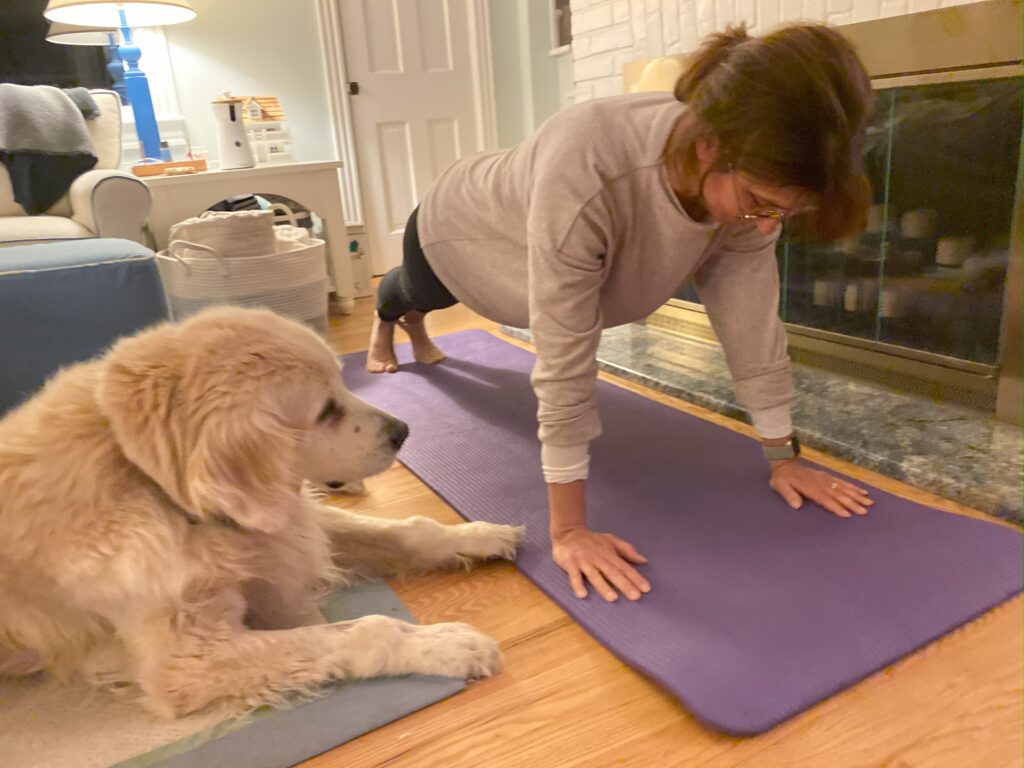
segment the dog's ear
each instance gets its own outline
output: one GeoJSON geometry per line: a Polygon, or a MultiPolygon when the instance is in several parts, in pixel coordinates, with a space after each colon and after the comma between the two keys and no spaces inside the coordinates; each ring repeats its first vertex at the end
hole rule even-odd
{"type": "Polygon", "coordinates": [[[271,533],[281,530],[301,505],[300,480],[294,474],[301,434],[276,422],[274,415],[261,410],[252,378],[226,364],[211,372],[205,365],[194,365],[176,325],[163,325],[117,343],[107,355],[105,371],[97,392],[97,401],[126,457],[160,486],[180,506],[199,519],[220,515],[233,519],[242,526],[271,533]]]}
{"type": "Polygon", "coordinates": [[[127,459],[157,483],[179,505],[187,507],[183,482],[183,459],[187,454],[186,436],[181,420],[174,412],[178,405],[182,363],[179,338],[173,325],[162,325],[117,342],[104,358],[105,368],[96,392],[96,400],[101,411],[108,420],[115,439],[127,459]]]}
{"type": "Polygon", "coordinates": [[[207,415],[196,443],[188,458],[185,476],[186,491],[194,507],[207,514],[218,513],[231,518],[244,527],[270,533],[280,532],[301,508],[301,478],[295,474],[301,434],[278,423],[272,415],[256,411],[253,405],[241,408],[218,410],[207,415]]]}

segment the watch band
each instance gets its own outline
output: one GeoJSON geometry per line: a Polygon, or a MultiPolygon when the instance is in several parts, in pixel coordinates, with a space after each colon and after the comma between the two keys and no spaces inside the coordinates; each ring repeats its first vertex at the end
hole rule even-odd
{"type": "Polygon", "coordinates": [[[800,446],[797,438],[794,434],[786,443],[780,445],[770,446],[764,445],[763,448],[766,459],[770,461],[794,459],[800,455],[800,446]]]}

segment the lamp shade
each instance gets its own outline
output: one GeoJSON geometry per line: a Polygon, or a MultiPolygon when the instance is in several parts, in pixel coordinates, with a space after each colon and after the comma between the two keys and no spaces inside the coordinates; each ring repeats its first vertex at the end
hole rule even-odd
{"type": "Polygon", "coordinates": [[[47,42],[70,45],[95,46],[105,46],[110,44],[109,34],[117,34],[116,28],[103,28],[74,26],[51,21],[46,38],[47,42]]]}
{"type": "Polygon", "coordinates": [[[131,0],[120,3],[107,0],[50,0],[43,14],[50,21],[71,25],[91,27],[118,28],[122,26],[118,10],[123,10],[128,24],[132,27],[165,26],[184,22],[195,18],[196,13],[187,0],[131,0]]]}

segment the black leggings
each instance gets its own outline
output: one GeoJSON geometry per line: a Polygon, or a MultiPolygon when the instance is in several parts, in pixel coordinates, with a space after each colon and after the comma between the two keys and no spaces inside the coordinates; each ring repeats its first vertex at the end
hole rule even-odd
{"type": "Polygon", "coordinates": [[[459,302],[441,282],[427,262],[419,241],[417,226],[418,206],[410,216],[405,230],[403,242],[403,264],[391,270],[383,277],[378,287],[376,309],[381,321],[395,322],[411,309],[424,313],[434,310],[446,308],[459,302]]]}

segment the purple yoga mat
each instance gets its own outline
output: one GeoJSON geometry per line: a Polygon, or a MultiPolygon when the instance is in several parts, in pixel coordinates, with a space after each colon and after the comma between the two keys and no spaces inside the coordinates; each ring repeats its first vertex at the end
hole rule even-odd
{"type": "Polygon", "coordinates": [[[839,519],[811,504],[793,511],[768,487],[766,466],[758,442],[601,381],[596,387],[605,434],[592,444],[591,478],[588,482],[589,521],[594,528],[611,531],[632,542],[650,561],[642,569],[653,590],[635,604],[625,600],[609,605],[592,593],[585,601],[573,597],[563,572],[550,560],[545,489],[540,474],[534,398],[528,379],[534,356],[483,331],[466,331],[437,339],[449,360],[434,366],[412,364],[408,347],[398,348],[402,367],[396,374],[370,376],[364,369],[365,354],[346,355],[345,379],[356,394],[408,421],[412,431],[399,459],[467,519],[527,526],[518,567],[618,658],[672,691],[695,716],[712,727],[740,736],[762,732],[871,674],[1018,593],[1022,586],[1022,536],[1012,529],[931,509],[876,490],[874,511],[865,518],[839,519]]]}

